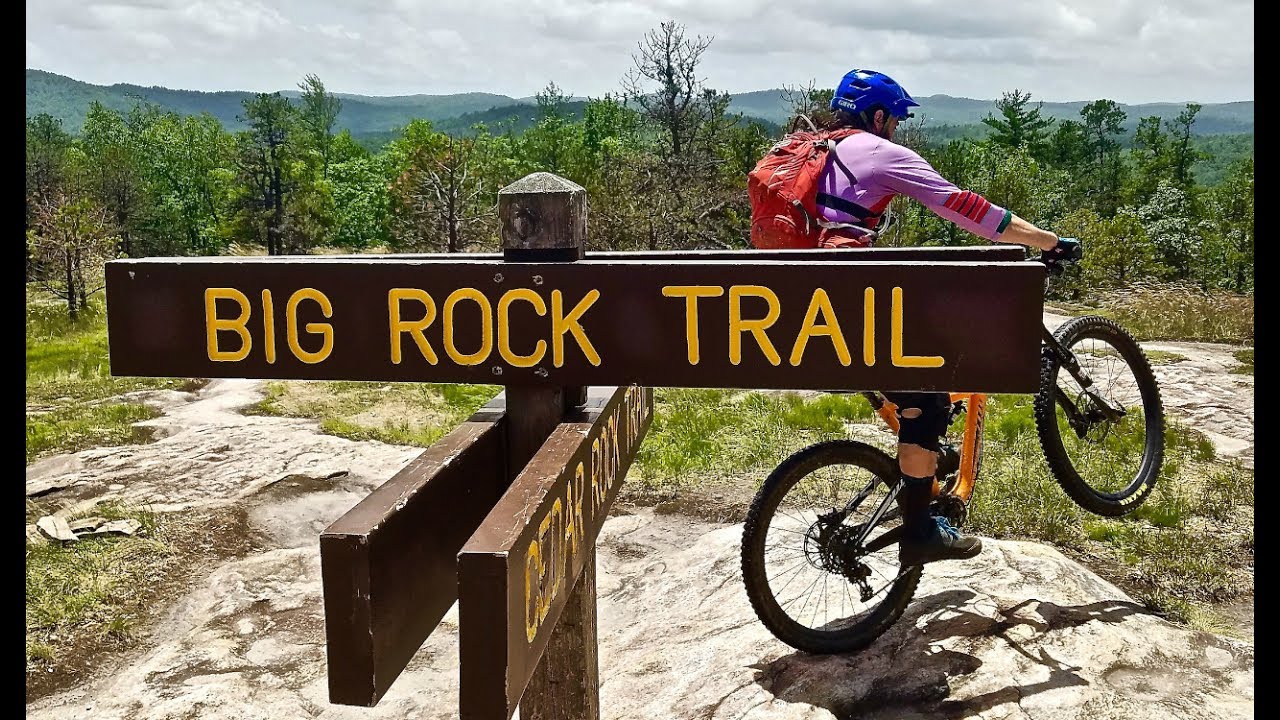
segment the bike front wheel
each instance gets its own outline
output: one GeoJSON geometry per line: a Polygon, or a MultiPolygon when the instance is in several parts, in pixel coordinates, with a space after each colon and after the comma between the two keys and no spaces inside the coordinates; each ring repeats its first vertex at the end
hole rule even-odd
{"type": "Polygon", "coordinates": [[[820,654],[855,651],[869,645],[902,615],[918,584],[922,567],[899,567],[897,538],[901,535],[901,514],[894,501],[885,502],[898,479],[897,461],[879,449],[856,441],[837,440],[815,444],[793,454],[776,468],[757,493],[746,518],[742,543],[742,569],[748,597],[759,619],[778,639],[801,651],[820,654]]]}
{"type": "Polygon", "coordinates": [[[1164,415],[1159,389],[1150,365],[1137,342],[1114,321],[1098,316],[1084,316],[1067,321],[1053,335],[1068,355],[1061,357],[1054,351],[1046,352],[1041,369],[1041,386],[1035,402],[1035,417],[1040,442],[1053,476],[1073,500],[1086,509],[1102,516],[1120,516],[1136,510],[1153,489],[1164,460],[1164,415]],[[1067,366],[1073,357],[1081,372],[1073,374],[1067,366]]]}

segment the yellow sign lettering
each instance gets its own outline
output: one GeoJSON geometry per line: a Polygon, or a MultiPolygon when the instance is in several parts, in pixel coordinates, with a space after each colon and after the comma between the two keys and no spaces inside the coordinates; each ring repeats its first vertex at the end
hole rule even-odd
{"type": "Polygon", "coordinates": [[[541,555],[541,547],[536,537],[531,543],[526,557],[525,578],[525,611],[526,633],[528,642],[532,642],[536,635],[540,622],[539,611],[541,583],[545,570],[541,555]]]}
{"type": "Polygon", "coordinates": [[[477,365],[485,362],[491,352],[493,343],[492,320],[492,309],[487,297],[475,288],[461,288],[454,291],[446,298],[443,308],[443,337],[446,354],[457,363],[461,365],[477,365]],[[481,312],[481,346],[476,352],[468,354],[460,353],[455,344],[454,331],[455,327],[454,314],[456,305],[463,300],[470,300],[478,306],[481,312]]]}
{"type": "Polygon", "coordinates": [[[790,365],[800,366],[809,337],[820,336],[830,337],[837,355],[842,365],[848,367],[851,363],[851,356],[829,298],[824,289],[816,288],[813,294],[800,331],[795,342],[790,358],[790,365]],[[823,315],[823,325],[815,324],[819,313],[823,315]]]}
{"type": "Polygon", "coordinates": [[[564,366],[564,336],[566,332],[572,333],[580,349],[593,366],[600,366],[600,357],[586,335],[580,323],[580,318],[600,296],[600,292],[593,289],[585,295],[567,316],[563,313],[563,296],[561,290],[552,290],[552,320],[553,362],[556,368],[564,366]]]}
{"type": "Polygon", "coordinates": [[[686,301],[686,339],[688,360],[691,365],[697,365],[700,359],[697,300],[703,297],[718,297],[724,294],[723,288],[719,286],[664,286],[662,292],[665,297],[684,297],[686,301]]]}
{"type": "Polygon", "coordinates": [[[329,356],[332,350],[334,341],[332,324],[324,323],[307,323],[305,327],[306,332],[321,335],[323,339],[321,349],[315,352],[309,352],[302,349],[299,343],[297,308],[301,301],[310,300],[317,303],[326,319],[332,317],[332,306],[327,297],[319,291],[311,288],[304,288],[293,293],[286,306],[287,333],[289,347],[297,358],[303,362],[310,364],[321,362],[329,356]]]}
{"type": "Polygon", "coordinates": [[[582,496],[584,491],[584,479],[585,473],[583,463],[579,462],[576,467],[574,477],[568,484],[567,490],[569,510],[565,524],[565,543],[574,555],[578,553],[580,539],[586,532],[583,516],[582,496]]]}
{"type": "Polygon", "coordinates": [[[413,339],[423,357],[432,365],[438,364],[438,357],[429,344],[423,332],[436,318],[436,307],[434,301],[426,291],[414,288],[393,288],[388,293],[388,306],[391,344],[390,353],[393,364],[400,364],[402,360],[402,333],[408,333],[413,339]],[[402,320],[401,302],[406,300],[416,301],[424,305],[424,313],[421,319],[413,321],[402,320]]]}
{"type": "Polygon", "coordinates": [[[509,310],[511,304],[519,299],[532,304],[535,312],[540,316],[544,316],[547,311],[546,305],[542,298],[531,289],[522,288],[509,291],[503,294],[498,303],[497,316],[498,349],[502,358],[515,367],[532,367],[542,360],[546,351],[546,340],[538,340],[531,355],[523,356],[516,353],[510,348],[510,333],[509,310]]]}
{"type": "Polygon", "coordinates": [[[874,288],[868,286],[864,292],[864,321],[863,344],[863,358],[865,366],[872,367],[875,363],[875,344],[874,340],[875,326],[875,295],[874,288]]]}
{"type": "Polygon", "coordinates": [[[231,288],[207,288],[205,292],[205,308],[207,351],[209,359],[216,362],[233,362],[242,360],[247,357],[252,347],[252,341],[247,326],[251,311],[249,299],[241,291],[231,288]],[[221,318],[217,317],[216,302],[220,299],[228,299],[236,301],[240,307],[240,314],[236,319],[221,318]],[[216,332],[221,330],[235,331],[241,339],[241,347],[233,351],[220,349],[216,332]]]}
{"type": "Polygon", "coordinates": [[[892,364],[897,367],[916,367],[933,368],[942,366],[945,362],[942,356],[912,356],[904,355],[903,350],[904,341],[903,336],[903,293],[902,288],[896,287],[892,289],[891,342],[891,356],[892,364]]]}
{"type": "Polygon", "coordinates": [[[739,365],[742,360],[742,333],[751,332],[760,348],[772,365],[778,366],[782,360],[764,331],[777,321],[780,313],[779,301],[775,293],[767,287],[752,285],[730,286],[729,297],[729,359],[732,364],[739,365]],[[765,318],[744,320],[741,311],[742,297],[756,297],[764,299],[769,306],[765,318]]]}
{"type": "Polygon", "coordinates": [[[264,289],[261,294],[263,306],[264,317],[263,321],[265,357],[268,363],[273,364],[276,359],[276,348],[275,344],[273,306],[272,298],[270,290],[264,289]]]}

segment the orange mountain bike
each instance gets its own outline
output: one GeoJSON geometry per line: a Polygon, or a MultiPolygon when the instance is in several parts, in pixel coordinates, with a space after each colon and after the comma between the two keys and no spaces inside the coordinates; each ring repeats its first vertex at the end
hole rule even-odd
{"type": "MultiPolygon", "coordinates": [[[[779,639],[797,649],[814,653],[847,652],[863,648],[885,631],[902,615],[919,582],[923,566],[899,566],[897,546],[901,531],[901,514],[895,499],[900,487],[897,459],[876,447],[850,439],[816,443],[789,456],[774,470],[757,493],[746,518],[742,546],[742,570],[748,596],[760,620],[779,639]]],[[[1072,499],[1087,510],[1105,516],[1120,516],[1137,508],[1152,490],[1164,458],[1164,420],[1160,394],[1151,367],[1136,341],[1115,322],[1098,316],[1083,316],[1043,333],[1041,385],[1034,402],[1037,433],[1052,475],[1072,499]]],[[[961,527],[981,468],[987,395],[952,393],[952,422],[964,415],[963,435],[944,438],[935,475],[933,512],[961,527]]],[[[878,393],[862,393],[896,435],[898,427],[894,406],[878,393]]],[[[1046,260],[1050,275],[1061,272],[1061,266],[1046,260]]]]}

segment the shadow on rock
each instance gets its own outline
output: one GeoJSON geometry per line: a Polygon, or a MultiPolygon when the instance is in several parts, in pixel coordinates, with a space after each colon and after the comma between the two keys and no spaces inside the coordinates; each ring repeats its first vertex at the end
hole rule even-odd
{"type": "Polygon", "coordinates": [[[757,683],[781,702],[809,704],[829,710],[839,718],[968,718],[1005,703],[1017,703],[1037,693],[1059,688],[1091,685],[1078,668],[1057,660],[1047,648],[1038,646],[1043,636],[1095,622],[1116,623],[1131,615],[1147,613],[1141,605],[1125,601],[1103,601],[1071,607],[1032,598],[1008,607],[983,607],[987,614],[977,610],[977,596],[970,590],[950,590],[916,599],[888,632],[862,651],[838,655],[814,655],[797,652],[755,666],[757,683]],[[1048,679],[1021,685],[1011,683],[994,690],[958,698],[951,697],[953,687],[981,672],[987,676],[1014,678],[1015,658],[997,668],[990,665],[1003,653],[997,644],[1048,670],[1048,679]]]}

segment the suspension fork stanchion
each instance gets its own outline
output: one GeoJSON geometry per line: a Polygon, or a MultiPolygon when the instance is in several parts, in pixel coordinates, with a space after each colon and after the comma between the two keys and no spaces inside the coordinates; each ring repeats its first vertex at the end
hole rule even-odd
{"type": "Polygon", "coordinates": [[[1079,382],[1082,388],[1087,388],[1092,384],[1092,380],[1082,372],[1073,354],[1068,351],[1053,335],[1046,327],[1042,325],[1042,338],[1061,366],[1067,369],[1070,374],[1079,382]]]}
{"type": "Polygon", "coordinates": [[[967,413],[961,451],[961,461],[958,480],[952,493],[967,503],[972,494],[980,470],[983,444],[983,432],[987,400],[987,394],[974,393],[967,395],[967,413]]]}
{"type": "MultiPolygon", "coordinates": [[[[1125,415],[1124,409],[1116,407],[1106,399],[1098,395],[1096,391],[1092,388],[1093,382],[1080,366],[1074,355],[1061,344],[1046,327],[1042,326],[1042,336],[1049,350],[1058,362],[1061,367],[1065,368],[1080,386],[1083,392],[1102,410],[1109,420],[1116,421],[1125,415]]],[[[1075,415],[1079,420],[1080,414],[1073,404],[1068,403],[1070,407],[1064,407],[1064,411],[1075,415]]],[[[1055,387],[1055,394],[1061,399],[1066,399],[1060,388],[1055,387]]]]}

